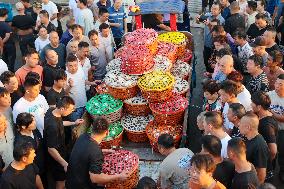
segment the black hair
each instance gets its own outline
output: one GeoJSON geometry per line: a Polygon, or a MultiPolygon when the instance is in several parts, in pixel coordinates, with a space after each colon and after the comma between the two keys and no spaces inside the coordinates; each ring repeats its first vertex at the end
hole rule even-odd
{"type": "Polygon", "coordinates": [[[107,121],[108,120],[102,117],[98,117],[93,120],[92,129],[92,133],[95,134],[101,134],[108,130],[109,124],[109,122],[107,121]]]}
{"type": "Polygon", "coordinates": [[[157,185],[155,181],[151,178],[146,176],[143,177],[139,180],[137,185],[136,188],[137,189],[157,189],[157,185]]]}
{"type": "Polygon", "coordinates": [[[225,31],[223,26],[221,25],[217,25],[213,26],[213,27],[211,31],[212,34],[212,32],[221,33],[225,31]]]}
{"type": "Polygon", "coordinates": [[[95,30],[91,30],[90,32],[89,30],[88,37],[90,38],[94,35],[98,36],[98,32],[95,30]]]}
{"type": "Polygon", "coordinates": [[[25,80],[24,84],[24,88],[33,87],[37,85],[40,85],[40,81],[38,79],[31,77],[27,77],[25,80]]]}
{"type": "Polygon", "coordinates": [[[49,18],[49,14],[46,10],[42,10],[38,13],[41,14],[45,17],[49,18]]]}
{"type": "Polygon", "coordinates": [[[233,95],[236,97],[238,94],[238,84],[237,86],[236,82],[230,80],[227,80],[223,81],[220,85],[220,89],[224,91],[228,94],[233,95]]]}
{"type": "Polygon", "coordinates": [[[99,27],[100,32],[102,32],[103,29],[105,29],[109,28],[109,25],[105,23],[102,23],[99,27]]]}
{"type": "Polygon", "coordinates": [[[265,110],[269,110],[271,104],[271,100],[269,96],[270,95],[268,95],[265,93],[261,91],[256,91],[258,92],[252,93],[251,98],[251,100],[254,104],[259,105],[265,110]]]}
{"type": "Polygon", "coordinates": [[[241,119],[246,113],[245,107],[241,104],[239,103],[233,103],[229,105],[229,107],[232,111],[235,117],[236,115],[238,119],[241,119]]]}
{"type": "Polygon", "coordinates": [[[13,72],[9,71],[6,71],[2,73],[0,77],[0,81],[4,84],[8,84],[10,80],[10,78],[15,77],[15,74],[13,72]]]}
{"type": "Polygon", "coordinates": [[[247,36],[246,32],[243,30],[241,29],[239,29],[233,33],[233,37],[238,37],[238,38],[246,40],[247,36]]]}
{"type": "Polygon", "coordinates": [[[30,0],[21,0],[21,1],[26,3],[30,3],[30,0]]]}
{"type": "Polygon", "coordinates": [[[47,31],[47,27],[45,25],[41,24],[38,28],[38,31],[43,28],[45,28],[47,31]]]}
{"type": "Polygon", "coordinates": [[[247,3],[248,5],[247,6],[254,11],[256,11],[257,7],[257,2],[253,1],[248,1],[247,3]]]}
{"type": "Polygon", "coordinates": [[[73,31],[76,29],[81,29],[83,32],[83,27],[81,25],[75,24],[71,27],[72,32],[73,31]]]}
{"type": "Polygon", "coordinates": [[[83,5],[87,6],[87,0],[78,0],[79,2],[85,4],[83,5]]]}
{"type": "Polygon", "coordinates": [[[173,148],[174,146],[174,140],[172,135],[168,134],[161,134],[158,138],[158,145],[161,145],[163,148],[168,149],[173,148]]]}
{"type": "Polygon", "coordinates": [[[190,161],[191,166],[195,165],[198,170],[204,169],[205,171],[209,173],[213,173],[216,167],[216,163],[215,165],[213,158],[210,154],[197,154],[193,155],[193,156],[190,161]]]}
{"type": "Polygon", "coordinates": [[[243,81],[243,76],[240,72],[236,71],[232,71],[227,77],[227,79],[238,83],[242,83],[243,81]]]}
{"type": "Polygon", "coordinates": [[[263,61],[262,62],[262,57],[257,55],[253,55],[249,57],[249,60],[253,60],[254,64],[257,66],[258,66],[262,67],[263,61]]]}
{"type": "Polygon", "coordinates": [[[242,138],[236,137],[231,139],[228,142],[228,149],[232,150],[237,155],[245,154],[246,152],[246,145],[242,138]]]}
{"type": "Polygon", "coordinates": [[[99,16],[101,16],[105,13],[108,13],[108,10],[105,8],[99,8],[99,16]]]}
{"type": "Polygon", "coordinates": [[[67,108],[71,105],[75,105],[75,101],[71,98],[73,97],[67,96],[63,96],[56,104],[56,108],[60,109],[61,108],[67,108]]]}
{"type": "Polygon", "coordinates": [[[33,144],[26,139],[21,139],[17,141],[14,146],[13,152],[13,156],[15,161],[21,161],[22,158],[28,156],[30,154],[31,150],[33,150],[34,149],[33,144]]]}
{"type": "Polygon", "coordinates": [[[17,118],[16,119],[16,125],[19,131],[21,131],[23,129],[22,126],[25,126],[26,128],[33,122],[34,118],[34,116],[32,114],[25,112],[23,113],[18,114],[17,118]]]}
{"type": "Polygon", "coordinates": [[[256,20],[261,19],[268,21],[267,20],[267,16],[266,15],[262,13],[258,13],[255,17],[255,19],[258,19],[256,20]]]}
{"type": "Polygon", "coordinates": [[[273,62],[277,62],[281,68],[282,64],[283,58],[283,56],[281,52],[277,50],[272,50],[274,51],[269,52],[269,54],[271,57],[273,61],[273,62]]]}
{"type": "Polygon", "coordinates": [[[72,19],[67,20],[66,25],[67,29],[72,29],[72,27],[75,23],[75,19],[71,18],[72,19]]]}
{"type": "Polygon", "coordinates": [[[220,157],[221,155],[222,144],[219,138],[213,135],[206,135],[202,137],[201,140],[202,147],[210,154],[215,157],[220,157]]]}
{"type": "Polygon", "coordinates": [[[4,96],[9,94],[9,93],[6,88],[2,87],[0,87],[0,97],[4,97],[4,96]]]}
{"type": "Polygon", "coordinates": [[[84,48],[88,48],[89,46],[90,45],[86,42],[84,41],[80,41],[82,42],[79,42],[78,47],[79,49],[84,48]]]}
{"type": "Polygon", "coordinates": [[[205,92],[209,92],[212,96],[214,93],[218,93],[219,89],[219,86],[217,82],[212,80],[209,80],[203,83],[203,91],[205,92]]]}
{"type": "Polygon", "coordinates": [[[72,62],[77,61],[77,57],[73,54],[71,53],[67,56],[66,60],[67,64],[69,62],[72,62]]]}
{"type": "Polygon", "coordinates": [[[62,69],[58,69],[60,70],[57,70],[55,74],[54,81],[62,80],[66,80],[67,78],[67,76],[66,72],[62,69]]]}
{"type": "Polygon", "coordinates": [[[4,17],[4,16],[8,15],[8,10],[5,8],[0,8],[0,17],[4,17]]]}
{"type": "Polygon", "coordinates": [[[38,53],[35,49],[31,48],[29,49],[28,49],[25,55],[23,55],[28,57],[34,54],[38,54],[38,53]]]}
{"type": "Polygon", "coordinates": [[[37,79],[40,83],[41,81],[40,75],[36,72],[34,72],[30,71],[30,73],[29,71],[25,78],[25,80],[28,78],[32,78],[37,79]]]}
{"type": "Polygon", "coordinates": [[[216,57],[220,57],[221,58],[226,55],[230,55],[231,57],[232,53],[231,50],[228,48],[224,48],[220,49],[220,50],[216,52],[216,57]]]}

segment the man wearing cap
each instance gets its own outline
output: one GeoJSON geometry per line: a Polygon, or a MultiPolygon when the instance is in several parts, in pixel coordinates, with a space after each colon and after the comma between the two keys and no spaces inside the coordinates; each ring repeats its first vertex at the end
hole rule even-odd
{"type": "Polygon", "coordinates": [[[267,19],[265,15],[261,13],[258,13],[255,17],[255,23],[252,24],[249,28],[247,32],[247,34],[250,39],[254,39],[259,36],[263,35],[263,33],[267,30],[268,24],[268,23],[267,19]]]}
{"type": "Polygon", "coordinates": [[[266,41],[264,37],[263,36],[259,36],[261,37],[257,37],[251,44],[250,42],[250,45],[253,49],[254,54],[261,57],[262,59],[262,65],[261,65],[262,67],[266,66],[267,62],[268,54],[265,49],[266,49],[266,41]]]}
{"type": "Polygon", "coordinates": [[[16,32],[19,38],[19,44],[22,55],[23,56],[25,56],[28,50],[28,48],[35,48],[34,44],[35,38],[33,34],[33,30],[35,25],[35,23],[32,17],[28,15],[25,14],[25,9],[24,5],[20,2],[19,2],[15,4],[18,15],[14,16],[12,20],[12,27],[16,32]]]}
{"type": "Polygon", "coordinates": [[[240,9],[239,4],[237,1],[233,1],[230,5],[230,10],[231,16],[226,19],[225,23],[224,28],[226,32],[231,34],[232,36],[237,29],[241,29],[244,30],[245,28],[245,20],[244,16],[240,15],[239,13],[240,9]]]}

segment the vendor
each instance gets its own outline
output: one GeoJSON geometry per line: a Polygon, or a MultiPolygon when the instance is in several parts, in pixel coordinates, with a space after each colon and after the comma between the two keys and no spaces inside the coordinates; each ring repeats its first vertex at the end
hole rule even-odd
{"type": "Polygon", "coordinates": [[[128,178],[128,174],[125,172],[120,173],[122,174],[109,175],[102,173],[102,166],[104,161],[104,157],[103,152],[110,153],[114,150],[102,150],[99,145],[102,141],[108,134],[108,129],[109,125],[107,120],[103,118],[99,117],[93,121],[91,134],[86,133],[80,136],[77,140],[74,146],[71,154],[67,172],[66,187],[67,189],[90,188],[104,188],[103,186],[106,184],[116,180],[125,180],[128,178]]]}
{"type": "Polygon", "coordinates": [[[171,31],[171,28],[170,27],[165,25],[164,23],[163,25],[163,15],[161,14],[144,14],[146,15],[142,15],[142,21],[144,24],[144,28],[151,28],[157,31],[161,31],[162,30],[167,31],[171,31]]]}

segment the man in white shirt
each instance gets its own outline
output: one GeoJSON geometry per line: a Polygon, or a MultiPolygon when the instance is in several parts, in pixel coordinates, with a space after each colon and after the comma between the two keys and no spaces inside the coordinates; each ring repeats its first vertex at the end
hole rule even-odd
{"type": "Polygon", "coordinates": [[[100,32],[99,33],[99,40],[102,46],[103,45],[105,47],[106,51],[107,62],[111,62],[109,61],[113,60],[114,55],[114,51],[115,45],[114,39],[111,33],[111,31],[109,25],[105,23],[102,23],[99,28],[100,32]]]}
{"type": "Polygon", "coordinates": [[[271,100],[271,104],[270,109],[272,113],[274,118],[277,120],[278,124],[278,133],[277,148],[279,149],[278,154],[278,162],[280,169],[279,173],[279,177],[282,182],[284,182],[284,151],[281,149],[284,149],[284,74],[280,74],[282,75],[279,75],[275,83],[275,90],[273,91],[268,92],[268,94],[271,100]]]}
{"type": "Polygon", "coordinates": [[[47,111],[49,108],[49,106],[44,96],[40,94],[41,82],[35,78],[30,77],[25,79],[24,86],[25,92],[23,97],[18,100],[15,104],[13,108],[13,118],[15,123],[17,118],[18,114],[25,112],[31,113],[35,118],[36,124],[37,129],[39,130],[42,136],[43,136],[44,122],[44,116],[47,111]]]}
{"type": "Polygon", "coordinates": [[[204,121],[204,125],[205,133],[213,135],[217,137],[221,140],[222,145],[221,154],[222,158],[228,158],[227,149],[228,142],[231,138],[223,129],[223,120],[221,114],[218,112],[207,112],[203,115],[205,116],[204,121]]]}
{"type": "Polygon", "coordinates": [[[76,54],[76,55],[78,59],[78,61],[84,72],[85,76],[85,78],[89,78],[90,74],[89,75],[91,67],[90,61],[88,57],[90,52],[89,48],[89,44],[87,42],[83,42],[83,41],[78,44],[78,50],[76,54]]]}
{"type": "Polygon", "coordinates": [[[93,14],[91,10],[87,8],[87,0],[77,0],[77,5],[80,10],[78,16],[79,16],[78,20],[78,24],[82,26],[84,29],[84,35],[87,36],[90,30],[94,29],[94,19],[93,14]]]}
{"type": "Polygon", "coordinates": [[[79,19],[78,15],[80,10],[77,6],[77,4],[76,0],[69,0],[70,15],[72,17],[75,19],[75,22],[77,25],[78,21],[78,17],[79,19]]]}
{"type": "Polygon", "coordinates": [[[99,10],[98,19],[95,24],[94,27],[95,30],[98,31],[99,31],[99,28],[102,23],[105,23],[109,25],[109,24],[108,20],[109,16],[108,10],[104,8],[100,8],[99,10]]]}
{"type": "Polygon", "coordinates": [[[55,3],[49,0],[42,0],[42,10],[46,10],[49,14],[49,18],[52,24],[55,24],[53,25],[57,28],[58,27],[58,23],[57,18],[58,11],[57,7],[55,3]]]}
{"type": "Polygon", "coordinates": [[[247,16],[246,28],[248,29],[249,28],[251,24],[255,23],[255,16],[259,13],[255,10],[257,10],[257,2],[255,1],[248,1],[248,2],[247,6],[246,11],[248,15],[247,16]]]}

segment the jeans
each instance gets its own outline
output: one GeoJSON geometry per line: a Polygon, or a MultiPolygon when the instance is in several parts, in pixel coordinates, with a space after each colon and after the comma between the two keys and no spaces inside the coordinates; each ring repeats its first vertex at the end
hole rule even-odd
{"type": "Polygon", "coordinates": [[[16,48],[14,43],[9,43],[4,45],[2,58],[3,60],[7,65],[9,70],[13,72],[15,71],[14,68],[16,56],[16,48]]]}
{"type": "Polygon", "coordinates": [[[20,35],[18,36],[19,40],[19,44],[22,55],[23,56],[25,56],[29,49],[33,48],[34,50],[35,48],[35,43],[34,45],[35,39],[35,38],[33,34],[27,34],[29,35],[24,35],[20,36],[20,35]]]}

